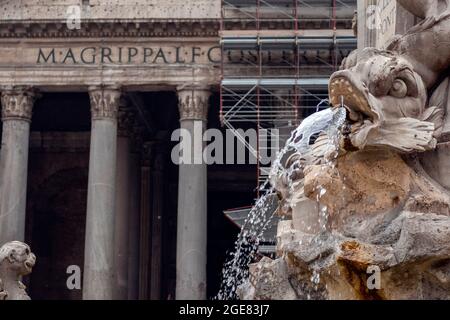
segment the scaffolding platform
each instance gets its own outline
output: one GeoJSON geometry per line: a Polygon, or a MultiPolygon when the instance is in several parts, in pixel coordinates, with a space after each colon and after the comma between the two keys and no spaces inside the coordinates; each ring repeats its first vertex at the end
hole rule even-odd
{"type": "Polygon", "coordinates": [[[257,170],[257,197],[268,189],[268,176],[271,164],[262,163],[262,156],[277,152],[289,137],[291,131],[297,127],[304,118],[321,109],[328,107],[328,80],[332,73],[337,71],[344,58],[358,46],[352,28],[352,22],[356,8],[356,0],[222,0],[221,36],[222,59],[221,63],[222,77],[220,88],[221,121],[224,126],[232,130],[238,138],[258,161],[257,170]],[[254,127],[258,132],[257,146],[250,145],[237,129],[254,127]],[[275,134],[278,141],[274,143],[275,134]]]}

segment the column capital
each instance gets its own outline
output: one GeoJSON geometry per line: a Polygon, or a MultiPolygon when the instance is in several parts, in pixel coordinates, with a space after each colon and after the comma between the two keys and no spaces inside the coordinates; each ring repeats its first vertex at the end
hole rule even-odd
{"type": "Polygon", "coordinates": [[[26,87],[16,87],[12,88],[7,88],[3,90],[1,94],[2,112],[2,121],[9,120],[21,120],[31,122],[33,105],[36,98],[36,93],[32,88],[26,87]]]}
{"type": "Polygon", "coordinates": [[[180,121],[187,120],[196,120],[207,121],[208,110],[209,104],[209,99],[211,92],[208,87],[200,86],[182,86],[177,88],[177,91],[179,103],[180,121]]]}
{"type": "Polygon", "coordinates": [[[93,120],[106,119],[117,120],[121,94],[119,87],[90,87],[89,92],[91,107],[91,116],[93,120]]]}

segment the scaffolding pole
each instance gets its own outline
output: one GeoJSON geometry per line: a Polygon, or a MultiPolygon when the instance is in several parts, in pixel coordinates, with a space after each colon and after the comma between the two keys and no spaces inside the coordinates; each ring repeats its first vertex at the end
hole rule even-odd
{"type": "Polygon", "coordinates": [[[267,186],[268,166],[261,163],[261,154],[275,152],[282,147],[290,132],[307,116],[328,105],[328,80],[330,75],[337,70],[339,64],[348,53],[356,48],[356,41],[351,28],[354,9],[356,8],[356,0],[222,0],[221,37],[222,56],[221,61],[221,70],[220,111],[222,124],[231,130],[246,147],[257,158],[257,195],[267,186]],[[257,130],[257,146],[251,146],[239,133],[237,129],[252,126],[257,130]],[[279,130],[280,144],[271,143],[271,133],[279,130]]]}

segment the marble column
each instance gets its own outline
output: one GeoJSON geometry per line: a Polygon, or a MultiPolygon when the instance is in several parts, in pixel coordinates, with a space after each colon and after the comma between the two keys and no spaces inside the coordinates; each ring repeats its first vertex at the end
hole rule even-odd
{"type": "Polygon", "coordinates": [[[130,197],[130,204],[129,221],[128,225],[129,229],[128,254],[128,300],[137,300],[139,296],[139,259],[140,219],[140,158],[139,153],[142,142],[136,137],[140,134],[135,130],[134,135],[131,157],[130,174],[130,188],[128,192],[130,197]]]}
{"type": "Polygon", "coordinates": [[[26,209],[27,177],[30,128],[30,124],[32,115],[32,111],[35,95],[30,89],[22,89],[17,88],[3,91],[1,96],[3,129],[2,136],[2,146],[0,152],[0,245],[13,240],[24,241],[26,209]]]}
{"type": "Polygon", "coordinates": [[[151,217],[151,258],[150,293],[150,300],[161,300],[161,287],[162,265],[162,231],[163,221],[165,184],[164,175],[164,169],[166,160],[165,151],[161,145],[156,148],[156,153],[154,163],[154,169],[152,173],[153,187],[153,199],[151,217]]]}
{"type": "Polygon", "coordinates": [[[118,125],[116,184],[116,206],[115,225],[114,250],[116,285],[114,292],[115,299],[124,300],[128,299],[128,270],[129,218],[131,210],[130,195],[131,181],[131,167],[132,163],[131,154],[131,136],[134,123],[134,115],[132,111],[124,105],[119,108],[118,125]]]}
{"type": "Polygon", "coordinates": [[[150,279],[151,249],[151,214],[150,216],[152,201],[152,180],[151,176],[153,155],[154,143],[150,142],[145,142],[142,147],[141,158],[141,179],[140,214],[140,223],[139,260],[139,300],[148,300],[150,297],[150,279]]]}
{"type": "Polygon", "coordinates": [[[367,47],[374,47],[376,40],[376,29],[369,27],[367,23],[371,23],[371,17],[369,17],[369,14],[373,15],[373,12],[368,12],[368,7],[371,6],[376,5],[376,0],[357,0],[358,24],[357,36],[358,38],[358,49],[361,50],[367,47]]]}
{"type": "Polygon", "coordinates": [[[178,215],[177,224],[177,262],[176,299],[181,300],[201,300],[206,299],[207,227],[207,165],[202,161],[202,136],[206,125],[210,91],[204,88],[197,88],[183,87],[178,90],[180,121],[181,129],[191,134],[190,160],[179,165],[178,215]]]}
{"type": "Polygon", "coordinates": [[[120,91],[116,88],[90,88],[91,113],[92,119],[88,188],[85,246],[85,256],[83,286],[83,300],[108,300],[113,299],[114,283],[114,252],[115,202],[117,139],[117,118],[120,95],[120,91]]]}

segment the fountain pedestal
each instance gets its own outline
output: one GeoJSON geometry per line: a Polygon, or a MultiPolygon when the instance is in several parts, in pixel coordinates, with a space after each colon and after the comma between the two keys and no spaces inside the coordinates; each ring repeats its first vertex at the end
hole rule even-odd
{"type": "Polygon", "coordinates": [[[304,199],[297,203],[292,207],[292,224],[294,229],[309,234],[315,234],[319,233],[324,222],[321,221],[320,213],[320,209],[318,203],[309,199],[304,199]]]}
{"type": "Polygon", "coordinates": [[[398,0],[405,9],[423,20],[403,35],[394,37],[387,46],[389,52],[367,47],[354,52],[343,62],[342,69],[331,76],[329,88],[330,103],[335,110],[346,110],[347,114],[343,124],[339,126],[334,116],[322,127],[324,117],[307,118],[293,134],[292,143],[285,147],[295,150],[289,161],[275,164],[271,180],[281,196],[282,213],[292,212],[292,220],[280,223],[277,248],[278,258],[274,260],[266,258],[250,267],[250,281],[242,286],[241,297],[253,299],[291,299],[294,290],[296,299],[362,299],[367,300],[390,299],[450,299],[450,103],[449,94],[450,42],[450,3],[431,0],[398,0]],[[298,148],[306,134],[318,128],[322,131],[316,133],[317,139],[298,148]],[[330,144],[336,148],[331,158],[324,147],[330,144]],[[319,219],[325,211],[328,215],[326,229],[319,219]],[[330,132],[332,127],[340,129],[339,138],[330,132]]]}

